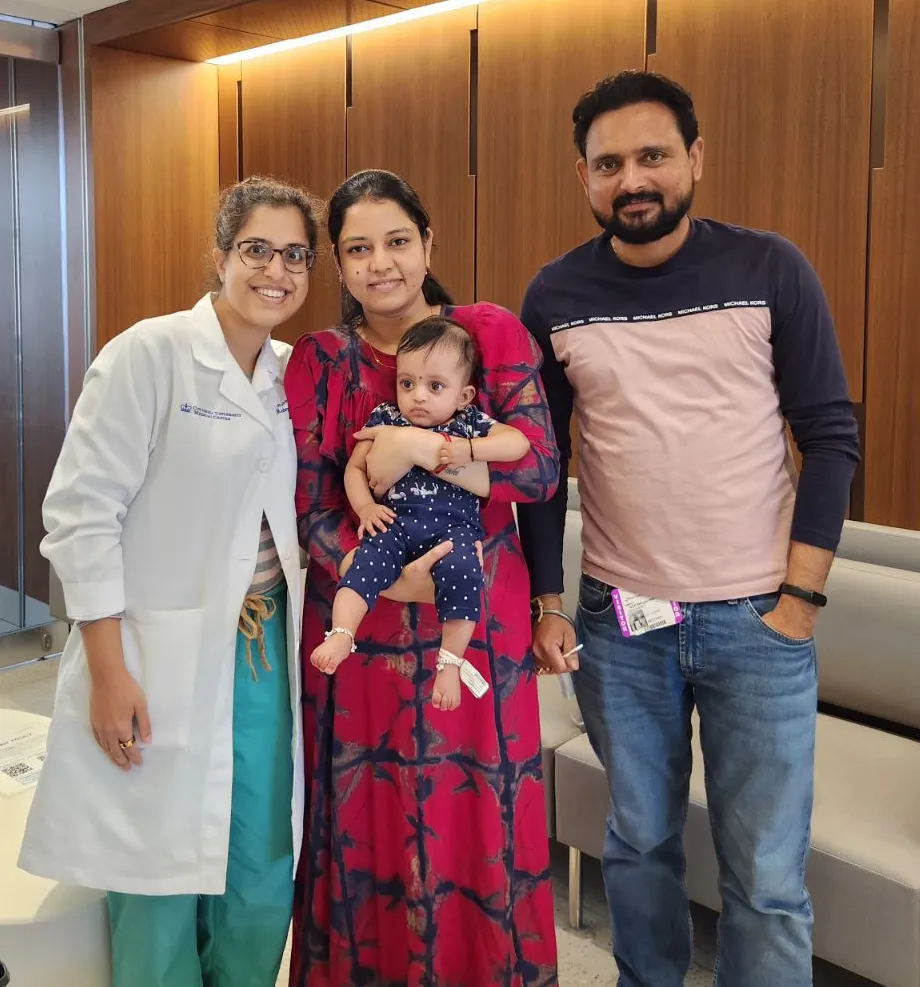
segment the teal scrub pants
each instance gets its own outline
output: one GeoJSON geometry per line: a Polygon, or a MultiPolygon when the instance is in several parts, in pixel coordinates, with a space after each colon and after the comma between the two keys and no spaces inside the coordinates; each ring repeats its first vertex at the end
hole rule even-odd
{"type": "Polygon", "coordinates": [[[226,891],[222,896],[188,895],[156,896],[110,893],[108,899],[112,947],[113,987],[274,987],[289,930],[293,898],[293,856],[291,822],[292,776],[292,719],[287,661],[286,632],[287,589],[283,582],[264,597],[247,598],[247,603],[271,600],[275,611],[261,620],[265,649],[240,631],[237,640],[233,718],[233,776],[231,818],[226,891]]]}

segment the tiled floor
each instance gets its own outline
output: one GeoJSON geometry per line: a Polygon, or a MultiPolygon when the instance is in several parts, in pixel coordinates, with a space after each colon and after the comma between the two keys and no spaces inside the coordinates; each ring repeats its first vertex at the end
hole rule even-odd
{"type": "MultiPolygon", "coordinates": [[[[552,857],[556,902],[556,919],[559,956],[560,987],[614,987],[615,971],[610,951],[611,945],[609,926],[599,864],[588,858],[583,859],[584,928],[576,932],[567,927],[567,850],[554,843],[552,857]]],[[[51,714],[57,661],[49,661],[0,672],[0,708],[13,708],[46,715],[51,714]]],[[[685,983],[685,987],[711,987],[715,937],[715,916],[706,910],[694,908],[697,962],[685,983]]],[[[815,971],[815,987],[874,987],[869,983],[818,961],[815,971]]],[[[287,956],[278,981],[279,987],[287,987],[287,956]]]]}
{"type": "Polygon", "coordinates": [[[50,660],[8,669],[0,669],[0,708],[18,709],[47,716],[51,715],[53,704],[55,681],[58,665],[57,660],[50,660]]]}
{"type": "MultiPolygon", "coordinates": [[[[582,860],[583,901],[583,928],[577,931],[569,929],[567,914],[568,908],[567,882],[568,864],[568,850],[554,842],[551,857],[555,892],[557,937],[559,956],[560,987],[614,987],[616,972],[611,953],[612,948],[609,921],[599,862],[586,857],[582,860]]],[[[710,987],[713,973],[704,964],[709,956],[704,949],[685,980],[685,987],[710,987]]]]}

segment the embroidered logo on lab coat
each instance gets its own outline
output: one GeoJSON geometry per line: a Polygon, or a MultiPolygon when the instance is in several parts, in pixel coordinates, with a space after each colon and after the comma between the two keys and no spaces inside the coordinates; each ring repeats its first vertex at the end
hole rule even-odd
{"type": "Polygon", "coordinates": [[[180,406],[181,412],[192,414],[196,416],[212,420],[224,421],[241,418],[242,414],[239,412],[232,413],[206,409],[183,402],[180,406]]]}

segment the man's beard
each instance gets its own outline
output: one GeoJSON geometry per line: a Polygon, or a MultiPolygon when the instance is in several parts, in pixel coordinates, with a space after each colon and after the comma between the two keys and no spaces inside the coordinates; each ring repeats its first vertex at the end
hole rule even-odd
{"type": "Polygon", "coordinates": [[[664,203],[663,197],[657,193],[643,193],[619,196],[613,203],[611,216],[606,217],[596,210],[592,209],[595,219],[605,232],[627,244],[642,245],[658,241],[674,232],[691,208],[695,191],[692,189],[672,207],[668,208],[664,203]],[[645,223],[632,223],[618,218],[618,211],[626,206],[641,202],[657,203],[660,207],[657,216],[653,221],[645,223]]]}

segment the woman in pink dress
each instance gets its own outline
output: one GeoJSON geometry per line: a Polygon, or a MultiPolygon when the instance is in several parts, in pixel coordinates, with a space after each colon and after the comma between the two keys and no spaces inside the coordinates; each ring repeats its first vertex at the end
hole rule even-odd
{"type": "MultiPolygon", "coordinates": [[[[343,284],[343,321],[338,327],[306,336],[295,345],[285,380],[298,454],[297,510],[300,539],[310,558],[302,643],[307,814],[295,903],[292,984],[298,987],[531,987],[557,985],[556,951],[542,775],[536,675],[530,649],[529,583],[510,504],[549,498],[558,483],[558,455],[539,374],[540,356],[528,333],[512,314],[488,302],[456,307],[427,268],[432,243],[428,217],[412,188],[390,172],[370,171],[354,175],[337,190],[330,203],[329,230],[343,284]],[[438,312],[454,318],[472,334],[484,367],[475,403],[492,418],[522,430],[531,443],[530,453],[516,464],[469,463],[451,481],[471,489],[490,487],[482,508],[485,591],[481,620],[465,655],[492,687],[479,701],[466,691],[459,709],[442,712],[430,702],[440,638],[430,567],[450,549],[440,546],[410,565],[361,623],[355,652],[328,677],[309,664],[309,656],[330,627],[331,605],[340,574],[358,544],[357,524],[346,498],[342,474],[359,432],[377,404],[396,401],[395,347],[410,325],[438,312]]],[[[435,471],[442,439],[426,429],[381,427],[368,434],[375,442],[368,458],[368,480],[380,495],[414,466],[435,471]]]]}

